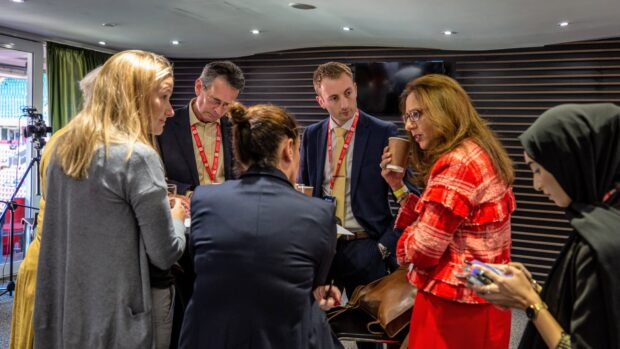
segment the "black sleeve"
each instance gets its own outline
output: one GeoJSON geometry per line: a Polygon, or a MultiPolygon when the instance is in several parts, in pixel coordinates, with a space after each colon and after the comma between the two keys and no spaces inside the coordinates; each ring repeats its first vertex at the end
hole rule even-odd
{"type": "Polygon", "coordinates": [[[299,165],[297,182],[304,185],[311,185],[309,177],[309,165],[307,161],[307,145],[309,134],[307,127],[302,137],[302,140],[300,152],[300,161],[299,165]]]}
{"type": "Polygon", "coordinates": [[[610,319],[606,319],[606,311],[604,301],[604,297],[600,285],[596,260],[593,252],[587,243],[581,242],[575,258],[574,301],[572,314],[570,324],[570,329],[563,329],[571,335],[571,347],[576,348],[609,348],[608,340],[609,336],[606,325],[610,319]]]}

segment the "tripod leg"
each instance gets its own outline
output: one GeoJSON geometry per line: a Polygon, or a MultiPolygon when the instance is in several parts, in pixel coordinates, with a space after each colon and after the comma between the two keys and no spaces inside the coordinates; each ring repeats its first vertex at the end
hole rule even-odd
{"type": "MultiPolygon", "coordinates": [[[[12,297],[12,293],[15,288],[15,284],[13,280],[14,262],[14,247],[13,243],[14,235],[14,225],[15,209],[16,205],[14,200],[33,166],[36,164],[38,165],[40,158],[37,153],[36,157],[32,158],[28,166],[22,176],[12,195],[8,205],[0,217],[0,221],[3,221],[5,216],[8,211],[11,211],[10,235],[9,239],[10,253],[10,259],[9,264],[10,266],[9,281],[4,289],[3,294],[8,292],[12,297]]],[[[37,173],[34,174],[38,177],[37,173]]],[[[35,168],[38,169],[38,166],[35,168]]]]}
{"type": "Polygon", "coordinates": [[[16,206],[15,206],[14,202],[10,202],[8,208],[11,214],[10,224],[10,228],[9,241],[8,243],[10,251],[9,274],[9,281],[6,286],[4,290],[0,295],[3,295],[8,292],[11,297],[13,292],[15,288],[15,284],[13,280],[14,253],[14,230],[15,210],[16,206]]]}

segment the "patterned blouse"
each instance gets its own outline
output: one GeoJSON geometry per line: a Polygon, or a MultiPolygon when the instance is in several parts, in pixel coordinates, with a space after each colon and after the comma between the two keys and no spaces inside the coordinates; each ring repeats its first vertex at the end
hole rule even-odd
{"type": "Polygon", "coordinates": [[[396,228],[405,229],[398,242],[396,254],[400,265],[411,264],[408,280],[419,289],[442,298],[464,303],[486,303],[464,284],[453,274],[460,272],[466,260],[476,259],[486,263],[508,263],[510,259],[511,240],[510,217],[515,208],[515,199],[511,188],[504,183],[494,168],[489,155],[478,144],[468,140],[451,152],[439,158],[432,168],[426,188],[421,197],[410,194],[400,211],[396,221],[396,228]]]}

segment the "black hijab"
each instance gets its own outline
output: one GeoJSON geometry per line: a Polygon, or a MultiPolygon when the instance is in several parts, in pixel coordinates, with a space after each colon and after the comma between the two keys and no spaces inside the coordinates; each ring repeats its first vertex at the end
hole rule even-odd
{"type": "MultiPolygon", "coordinates": [[[[620,209],[602,202],[603,196],[620,182],[620,107],[612,104],[569,104],[555,107],[542,114],[519,138],[527,154],[555,177],[564,190],[572,200],[571,206],[565,210],[576,232],[594,251],[597,264],[597,271],[605,302],[609,341],[615,349],[620,347],[620,209]]],[[[555,265],[549,278],[554,277],[555,265]]]]}
{"type": "Polygon", "coordinates": [[[532,126],[527,129],[519,138],[529,156],[553,175],[575,203],[593,204],[601,201],[605,193],[613,188],[615,182],[620,181],[620,107],[610,104],[588,104],[584,105],[566,104],[551,109],[541,115],[532,126]]]}

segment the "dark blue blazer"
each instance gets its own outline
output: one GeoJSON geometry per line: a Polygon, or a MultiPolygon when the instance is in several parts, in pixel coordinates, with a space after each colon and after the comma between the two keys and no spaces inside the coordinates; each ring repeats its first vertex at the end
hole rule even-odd
{"type": "MultiPolygon", "coordinates": [[[[391,212],[388,201],[388,195],[390,188],[381,175],[380,163],[384,148],[388,143],[388,138],[392,136],[398,136],[398,130],[395,124],[380,120],[367,114],[360,110],[360,116],[356,130],[354,143],[351,176],[351,201],[353,213],[356,219],[369,234],[374,239],[382,243],[394,254],[397,238],[393,231],[394,218],[391,212]]],[[[318,197],[322,196],[322,185],[326,158],[327,138],[329,131],[329,118],[307,127],[303,135],[298,182],[314,187],[314,196],[318,197]]]]}
{"type": "MultiPolygon", "coordinates": [[[[189,112],[190,104],[175,111],[175,116],[167,120],[163,133],[157,139],[161,156],[164,164],[167,182],[177,184],[177,192],[182,195],[188,190],[192,190],[200,184],[193,148],[193,137],[191,133],[189,112]]],[[[172,336],[173,348],[178,341],[184,309],[191,298],[194,279],[193,267],[191,257],[186,249],[178,263],[180,267],[173,270],[176,287],[175,311],[172,336]]],[[[227,117],[220,118],[222,134],[222,149],[224,156],[224,172],[226,180],[234,178],[232,166],[233,161],[231,124],[227,117]]]]}
{"type": "MultiPolygon", "coordinates": [[[[189,118],[189,110],[190,106],[188,103],[185,107],[175,110],[175,115],[167,121],[162,134],[157,137],[160,152],[164,164],[167,182],[177,184],[177,190],[179,194],[183,194],[188,190],[192,190],[199,185],[199,177],[193,149],[193,138],[190,127],[189,118]]],[[[226,116],[220,119],[221,126],[222,142],[222,148],[224,156],[224,173],[227,180],[235,177],[234,176],[232,167],[233,161],[231,124],[226,116]]]]}
{"type": "Polygon", "coordinates": [[[332,205],[322,200],[306,196],[296,191],[280,170],[253,167],[237,180],[227,181],[223,184],[197,187],[193,195],[191,204],[192,218],[191,247],[193,251],[196,276],[193,295],[185,314],[180,343],[180,348],[331,348],[334,343],[324,315],[318,308],[311,294],[314,288],[325,283],[336,245],[336,228],[332,205]]]}

